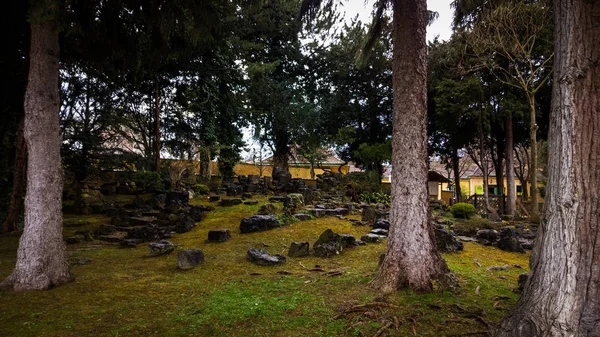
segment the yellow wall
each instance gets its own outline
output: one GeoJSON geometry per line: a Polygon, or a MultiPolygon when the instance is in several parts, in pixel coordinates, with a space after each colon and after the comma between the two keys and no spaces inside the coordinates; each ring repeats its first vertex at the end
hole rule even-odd
{"type": "MultiPolygon", "coordinates": [[[[260,175],[261,171],[261,167],[259,165],[244,163],[238,163],[234,168],[234,172],[238,175],[260,175]]],[[[300,178],[309,179],[311,178],[309,166],[298,166],[290,165],[289,170],[293,178],[300,178]]],[[[321,166],[322,168],[314,168],[315,175],[324,173],[325,169],[332,172],[338,172],[339,166],[335,165],[336,166],[321,166]]],[[[272,176],[272,165],[262,165],[262,176],[272,176]]],[[[341,171],[343,174],[347,174],[349,170],[349,166],[345,165],[346,166],[342,166],[341,171]]]]}

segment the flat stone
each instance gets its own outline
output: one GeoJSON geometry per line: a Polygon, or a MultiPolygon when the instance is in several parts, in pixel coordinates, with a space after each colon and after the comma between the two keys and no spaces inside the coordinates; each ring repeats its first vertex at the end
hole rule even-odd
{"type": "Polygon", "coordinates": [[[228,206],[233,206],[237,205],[242,204],[242,199],[238,198],[231,198],[227,199],[223,199],[220,201],[220,205],[223,206],[230,207],[228,206]]]}
{"type": "Polygon", "coordinates": [[[240,225],[240,233],[246,233],[257,232],[269,230],[280,226],[276,218],[272,215],[254,215],[250,217],[242,219],[240,225]]]}
{"type": "Polygon", "coordinates": [[[142,243],[142,240],[138,239],[125,239],[120,242],[120,247],[125,248],[136,248],[138,244],[142,243]]]}
{"type": "Polygon", "coordinates": [[[247,251],[247,259],[252,263],[263,266],[271,266],[285,263],[287,259],[283,256],[279,255],[271,255],[264,250],[260,250],[252,248],[247,251]]]}
{"type": "Polygon", "coordinates": [[[195,267],[203,263],[205,258],[203,251],[198,249],[191,249],[179,251],[177,258],[178,266],[180,269],[185,270],[193,269],[195,267]]]}
{"type": "Polygon", "coordinates": [[[373,229],[381,229],[388,230],[388,232],[390,227],[390,223],[388,220],[382,219],[377,219],[373,224],[373,229]]]}
{"type": "Polygon", "coordinates": [[[293,215],[294,217],[301,221],[305,221],[313,219],[312,218],[312,216],[308,214],[306,214],[298,213],[293,215]]]}
{"type": "Polygon", "coordinates": [[[288,256],[291,257],[299,257],[308,256],[309,254],[309,243],[307,242],[292,242],[288,251],[288,256]]]}
{"type": "Polygon", "coordinates": [[[258,201],[256,200],[248,200],[243,203],[246,205],[257,205],[258,203],[258,201]]]}
{"type": "Polygon", "coordinates": [[[224,242],[230,239],[231,237],[230,233],[228,229],[217,229],[213,230],[208,231],[208,241],[211,242],[224,242]]]}
{"type": "Polygon", "coordinates": [[[374,234],[387,237],[388,235],[388,230],[381,228],[377,228],[370,231],[371,234],[374,234]]]}
{"type": "Polygon", "coordinates": [[[115,233],[105,235],[101,235],[97,237],[99,238],[97,239],[108,242],[112,242],[117,243],[122,241],[127,235],[127,233],[125,232],[113,232],[115,233]]]}
{"type": "Polygon", "coordinates": [[[367,242],[370,243],[380,243],[381,241],[381,236],[374,234],[366,234],[361,236],[361,241],[367,242]]]}
{"type": "Polygon", "coordinates": [[[150,243],[148,247],[148,255],[151,256],[157,256],[169,254],[174,251],[175,247],[170,241],[165,240],[161,240],[157,242],[150,243]]]}
{"type": "Polygon", "coordinates": [[[209,202],[216,202],[220,200],[221,198],[221,196],[219,195],[211,195],[213,196],[209,196],[209,202]]]}

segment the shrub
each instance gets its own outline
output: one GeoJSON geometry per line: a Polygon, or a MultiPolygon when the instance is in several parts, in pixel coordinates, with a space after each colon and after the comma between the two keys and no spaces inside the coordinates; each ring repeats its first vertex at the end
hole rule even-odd
{"type": "Polygon", "coordinates": [[[163,188],[163,182],[161,177],[159,173],[150,171],[141,171],[135,173],[132,178],[135,183],[137,188],[143,191],[152,192],[163,188]]]}
{"type": "Polygon", "coordinates": [[[193,190],[195,193],[196,194],[201,195],[205,195],[209,194],[210,190],[210,189],[207,185],[201,184],[197,184],[193,186],[193,190]]]}
{"type": "Polygon", "coordinates": [[[377,192],[374,192],[370,193],[363,193],[359,196],[359,200],[362,202],[371,203],[380,203],[388,205],[391,203],[391,195],[385,193],[377,192]]]}
{"type": "Polygon", "coordinates": [[[278,221],[280,226],[284,226],[300,222],[300,220],[291,214],[287,212],[285,212],[276,216],[277,221],[278,221]]]}
{"type": "Polygon", "coordinates": [[[450,209],[450,210],[452,214],[455,218],[461,218],[468,219],[472,216],[476,214],[476,210],[474,206],[472,204],[466,203],[455,203],[450,209]]]}

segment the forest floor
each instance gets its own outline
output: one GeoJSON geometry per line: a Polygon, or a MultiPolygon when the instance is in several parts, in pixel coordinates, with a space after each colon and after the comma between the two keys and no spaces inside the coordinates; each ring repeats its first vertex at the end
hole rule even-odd
{"type": "MultiPolygon", "coordinates": [[[[529,254],[511,253],[473,243],[465,243],[464,251],[443,255],[452,271],[460,281],[459,288],[424,294],[402,291],[383,299],[369,284],[377,269],[379,256],[386,250],[386,242],[346,249],[338,256],[331,258],[288,258],[284,265],[268,267],[254,265],[245,260],[248,248],[263,248],[272,254],[287,255],[287,249],[292,241],[314,243],[322,232],[330,227],[334,232],[351,234],[358,238],[371,228],[353,226],[349,221],[336,218],[323,218],[301,222],[261,233],[239,234],[240,220],[255,213],[266,198],[259,198],[259,205],[218,206],[190,232],[174,236],[170,241],[179,245],[173,254],[147,258],[147,243],[132,249],[122,249],[116,245],[95,241],[66,246],[70,255],[90,259],[90,263],[72,267],[76,281],[48,291],[20,292],[0,289],[0,337],[50,336],[349,336],[486,336],[516,303],[519,296],[512,291],[517,287],[518,275],[527,271],[529,254]],[[176,254],[179,249],[203,249],[206,261],[194,270],[182,271],[177,268],[176,254]],[[225,243],[206,243],[208,230],[228,227],[233,237],[225,243]],[[506,266],[507,270],[488,270],[489,266],[506,266]]],[[[0,280],[9,275],[15,263],[18,237],[0,237],[0,280]]],[[[93,229],[100,224],[110,222],[106,217],[65,215],[65,237],[76,230],[93,229]]]]}

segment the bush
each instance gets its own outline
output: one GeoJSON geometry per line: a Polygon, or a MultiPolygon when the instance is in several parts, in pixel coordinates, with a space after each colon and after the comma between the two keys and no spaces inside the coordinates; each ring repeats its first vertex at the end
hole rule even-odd
{"type": "Polygon", "coordinates": [[[450,209],[450,210],[452,214],[455,218],[461,218],[468,219],[472,216],[476,214],[476,210],[474,206],[472,204],[466,203],[455,203],[450,209]]]}
{"type": "Polygon", "coordinates": [[[144,191],[151,192],[161,189],[164,187],[162,179],[159,173],[150,171],[141,171],[135,173],[132,178],[136,185],[137,189],[144,191]]]}
{"type": "Polygon", "coordinates": [[[284,226],[300,222],[300,220],[291,214],[287,212],[285,212],[276,216],[277,221],[278,221],[280,226],[284,226]]]}
{"type": "Polygon", "coordinates": [[[201,184],[197,184],[193,186],[193,191],[198,195],[206,195],[210,193],[210,189],[207,185],[201,184]]]}
{"type": "Polygon", "coordinates": [[[371,203],[381,203],[386,205],[390,205],[391,201],[391,195],[384,193],[378,192],[374,192],[372,193],[363,193],[359,196],[359,200],[362,202],[371,203]]]}

